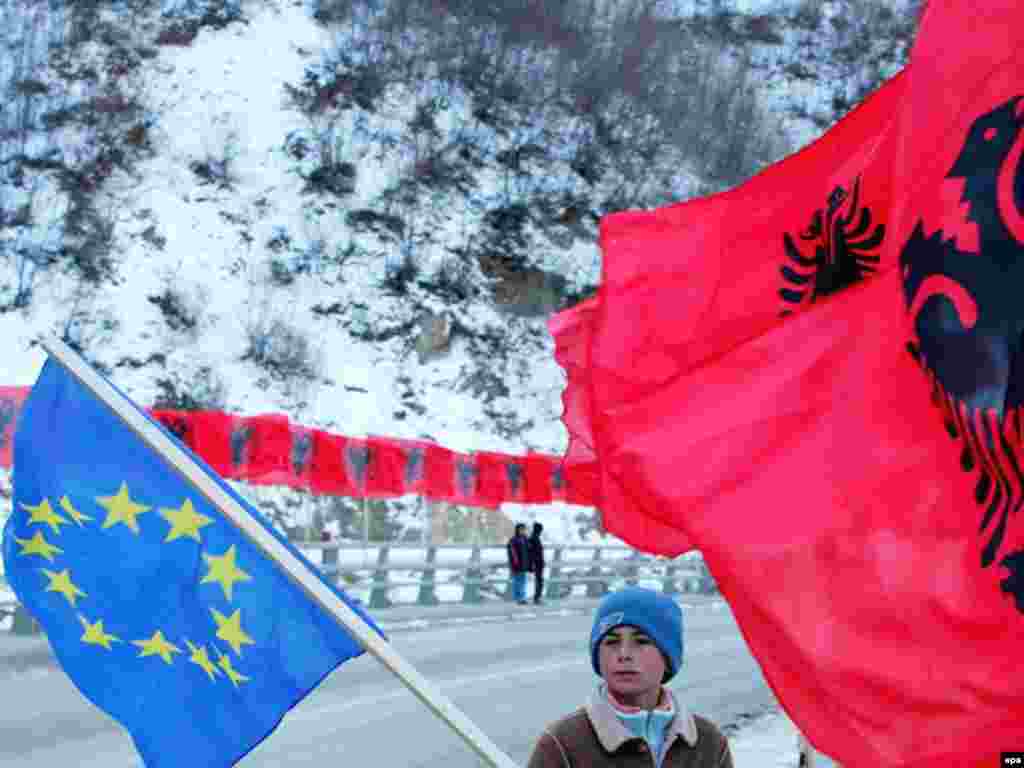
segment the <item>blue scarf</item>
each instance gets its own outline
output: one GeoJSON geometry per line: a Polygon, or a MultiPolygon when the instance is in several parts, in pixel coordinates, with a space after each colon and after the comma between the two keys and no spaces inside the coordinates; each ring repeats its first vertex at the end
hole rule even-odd
{"type": "Polygon", "coordinates": [[[657,708],[653,710],[642,710],[635,712],[625,712],[609,697],[610,701],[615,712],[620,721],[633,735],[644,739],[656,757],[656,764],[661,766],[665,731],[675,716],[675,712],[671,698],[664,694],[669,708],[657,708]]]}

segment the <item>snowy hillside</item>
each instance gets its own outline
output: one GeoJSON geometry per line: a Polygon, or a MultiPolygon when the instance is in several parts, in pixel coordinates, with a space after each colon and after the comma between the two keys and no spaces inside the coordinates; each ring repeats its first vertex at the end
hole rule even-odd
{"type": "MultiPolygon", "coordinates": [[[[634,48],[588,31],[606,49],[575,60],[556,45],[551,17],[526,30],[523,18],[471,20],[472,4],[448,3],[449,15],[431,20],[417,2],[168,2],[98,2],[83,8],[7,0],[0,19],[14,57],[0,61],[0,79],[9,94],[0,151],[0,337],[5,340],[0,385],[31,385],[43,357],[33,339],[54,332],[79,349],[139,404],[173,408],[217,408],[241,414],[284,413],[296,422],[346,434],[428,438],[453,449],[561,453],[567,440],[559,420],[563,377],[553,357],[546,318],[590,293],[599,280],[596,221],[608,211],[661,203],[728,186],[812,139],[903,61],[911,22],[904,4],[847,0],[824,2],[682,2],[647,17],[609,11],[603,19],[633,33],[634,48]],[[676,120],[679,136],[665,136],[667,102],[655,102],[648,61],[631,62],[630,50],[648,50],[707,86],[707,117],[676,120]],[[738,123],[746,133],[706,161],[692,151],[693,141],[719,141],[701,126],[738,123]],[[630,74],[614,99],[598,88],[603,61],[630,74]],[[461,39],[471,28],[486,57],[461,39]]],[[[595,535],[591,511],[552,507],[505,510],[511,516],[545,521],[561,540],[595,535]]],[[[316,509],[291,491],[252,491],[281,520],[316,509]]],[[[424,531],[423,506],[409,499],[388,504],[399,532],[424,531]]],[[[577,38],[580,21],[558,21],[577,38]]]]}

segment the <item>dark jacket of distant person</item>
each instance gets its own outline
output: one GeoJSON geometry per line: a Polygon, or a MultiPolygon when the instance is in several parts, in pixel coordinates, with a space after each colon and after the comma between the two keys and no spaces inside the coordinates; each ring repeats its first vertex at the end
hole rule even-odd
{"type": "Polygon", "coordinates": [[[529,554],[529,570],[535,573],[542,573],[545,566],[544,547],[541,538],[541,534],[543,530],[543,525],[536,521],[533,525],[532,532],[528,540],[529,554]]]}
{"type": "Polygon", "coordinates": [[[525,525],[520,524],[516,526],[516,534],[508,541],[507,548],[509,568],[512,573],[525,573],[530,571],[530,564],[529,541],[525,533],[525,525]]]}

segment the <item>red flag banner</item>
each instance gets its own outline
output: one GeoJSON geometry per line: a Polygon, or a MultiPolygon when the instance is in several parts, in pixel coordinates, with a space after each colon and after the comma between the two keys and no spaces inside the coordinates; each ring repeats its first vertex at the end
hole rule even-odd
{"type": "Polygon", "coordinates": [[[453,457],[452,489],[453,493],[450,501],[457,504],[471,504],[476,502],[485,507],[491,506],[492,501],[480,495],[479,490],[479,469],[475,455],[469,454],[458,454],[453,457]]]}
{"type": "Polygon", "coordinates": [[[312,480],[312,473],[315,467],[314,462],[314,430],[290,423],[291,448],[290,453],[290,467],[292,480],[288,485],[296,485],[300,487],[310,487],[312,480]]]}
{"type": "Polygon", "coordinates": [[[503,499],[514,502],[520,502],[523,496],[522,468],[510,455],[496,452],[480,452],[475,454],[478,475],[477,496],[489,507],[497,506],[503,499]]]}
{"type": "Polygon", "coordinates": [[[243,429],[247,435],[245,472],[248,476],[242,474],[241,479],[258,484],[279,485],[288,485],[294,483],[294,476],[291,465],[292,432],[288,418],[280,415],[266,415],[242,419],[243,429]]]}
{"type": "Polygon", "coordinates": [[[542,454],[529,452],[523,461],[524,469],[524,489],[522,503],[531,504],[544,504],[549,503],[554,499],[553,480],[553,470],[550,458],[542,454]]]}
{"type": "Polygon", "coordinates": [[[338,495],[355,496],[355,489],[350,483],[345,468],[345,437],[328,433],[321,430],[313,430],[313,444],[312,469],[310,473],[310,490],[314,493],[324,495],[338,495]]]}
{"type": "Polygon", "coordinates": [[[208,412],[195,412],[188,414],[192,424],[193,442],[192,449],[198,454],[221,476],[232,476],[232,452],[231,448],[232,420],[228,414],[210,411],[208,412]]]}
{"type": "Polygon", "coordinates": [[[601,222],[604,278],[596,300],[552,321],[558,359],[566,369],[565,422],[571,436],[566,460],[594,470],[597,502],[607,529],[643,550],[672,556],[691,546],[700,548],[780,703],[813,745],[846,766],[999,766],[999,753],[1024,742],[1024,673],[1015,657],[1024,640],[1024,534],[1017,513],[1024,504],[1024,458],[1019,415],[1024,392],[1024,311],[1017,295],[1024,282],[1024,30],[1021,3],[998,0],[980,6],[955,0],[928,5],[909,66],[821,139],[733,191],[659,210],[612,215],[601,222]]]}
{"type": "MultiPolygon", "coordinates": [[[[566,501],[569,496],[569,491],[566,479],[566,471],[563,463],[550,467],[548,475],[552,497],[553,500],[566,501]]],[[[589,497],[593,506],[593,500],[597,497],[592,493],[589,497]]]]}
{"type": "Polygon", "coordinates": [[[17,421],[17,415],[28,394],[28,388],[12,387],[0,387],[0,466],[12,466],[12,452],[13,438],[17,421]]]}
{"type": "Polygon", "coordinates": [[[461,455],[440,445],[431,443],[426,445],[426,451],[424,459],[424,480],[418,492],[432,499],[443,501],[450,501],[456,499],[456,461],[461,455]]]}
{"type": "Polygon", "coordinates": [[[371,460],[371,449],[364,438],[350,438],[346,439],[344,446],[344,463],[345,473],[355,496],[366,497],[368,468],[371,460]]]}
{"type": "MultiPolygon", "coordinates": [[[[492,508],[506,502],[542,505],[555,499],[592,506],[592,471],[577,481],[572,470],[563,469],[561,457],[532,453],[522,456],[495,453],[482,462],[487,476],[480,479],[481,465],[475,455],[458,453],[432,442],[375,436],[356,438],[292,424],[286,416],[277,414],[241,417],[221,412],[150,409],[150,414],[225,478],[240,480],[256,485],[279,485],[308,489],[317,494],[357,497],[389,498],[414,493],[435,500],[492,508]]],[[[30,389],[23,387],[0,387],[0,467],[12,466],[11,443],[18,412],[30,389]]]]}
{"type": "Polygon", "coordinates": [[[369,452],[370,460],[367,471],[366,497],[383,498],[400,496],[406,493],[405,474],[408,456],[401,442],[371,435],[366,441],[369,452]]]}
{"type": "MultiPolygon", "coordinates": [[[[601,478],[598,469],[594,438],[591,428],[593,414],[590,371],[591,332],[595,323],[599,302],[593,299],[581,303],[572,309],[553,316],[548,323],[555,343],[555,357],[567,374],[567,385],[562,393],[563,413],[562,418],[570,437],[562,465],[556,469],[552,482],[553,497],[573,503],[584,503],[581,499],[592,500],[586,503],[597,503],[601,478]]],[[[667,526],[659,526],[660,532],[651,532],[651,541],[659,533],[670,537],[666,543],[683,551],[689,548],[684,534],[667,526]]]]}

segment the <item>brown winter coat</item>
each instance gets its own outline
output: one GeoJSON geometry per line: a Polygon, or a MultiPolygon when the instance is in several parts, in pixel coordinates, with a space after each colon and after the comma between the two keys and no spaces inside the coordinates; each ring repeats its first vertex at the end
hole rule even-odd
{"type": "MultiPolygon", "coordinates": [[[[538,740],[528,764],[529,768],[658,768],[646,742],[632,734],[617,717],[612,706],[599,690],[585,706],[547,727],[538,740]]],[[[732,768],[733,764],[727,741],[714,724],[685,710],[673,695],[676,715],[666,729],[665,736],[667,748],[661,768],[732,768]]]]}

